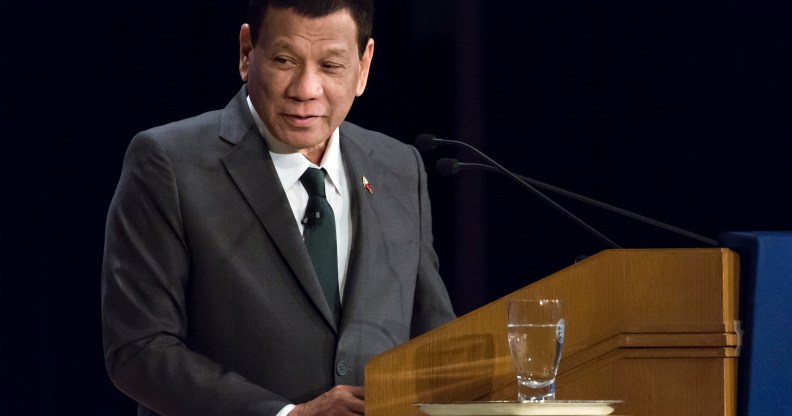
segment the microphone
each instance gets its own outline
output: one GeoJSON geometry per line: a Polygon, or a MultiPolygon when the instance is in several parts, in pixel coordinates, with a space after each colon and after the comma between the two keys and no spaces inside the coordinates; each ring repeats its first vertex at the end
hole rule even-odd
{"type": "MultiPolygon", "coordinates": [[[[652,219],[630,211],[560,188],[539,181],[522,175],[516,175],[520,178],[532,185],[594,206],[677,234],[697,240],[710,245],[717,246],[718,241],[680,228],[657,220],[652,219]]],[[[455,159],[445,158],[440,158],[436,164],[436,171],[443,176],[449,176],[457,173],[462,170],[473,169],[480,169],[501,174],[501,171],[494,167],[489,165],[474,163],[462,163],[455,159]]]]}
{"type": "Polygon", "coordinates": [[[437,147],[434,136],[427,134],[420,134],[416,136],[414,144],[417,149],[422,152],[425,151],[432,150],[437,147]]]}
{"type": "Polygon", "coordinates": [[[449,176],[453,175],[457,173],[461,170],[464,170],[475,166],[487,170],[491,169],[497,172],[497,169],[488,165],[478,164],[464,163],[460,163],[458,160],[449,158],[441,158],[437,160],[435,167],[436,171],[442,176],[449,176]]]}
{"type": "Polygon", "coordinates": [[[432,150],[441,145],[451,144],[454,145],[458,145],[469,148],[494,165],[499,166],[495,161],[485,155],[480,151],[474,147],[466,143],[460,141],[440,139],[431,134],[419,134],[415,139],[414,144],[417,149],[422,152],[425,151],[432,150]]]}
{"type": "MultiPolygon", "coordinates": [[[[464,147],[470,149],[488,162],[496,169],[504,175],[509,177],[541,199],[543,201],[558,211],[612,248],[621,248],[621,247],[597,230],[570,212],[538,190],[526,181],[521,178],[495,161],[475,147],[466,143],[460,141],[440,139],[430,134],[419,134],[415,140],[415,147],[422,151],[433,149],[440,145],[450,144],[464,147]]],[[[459,163],[452,163],[444,162],[450,170],[459,169],[459,163]]]]}

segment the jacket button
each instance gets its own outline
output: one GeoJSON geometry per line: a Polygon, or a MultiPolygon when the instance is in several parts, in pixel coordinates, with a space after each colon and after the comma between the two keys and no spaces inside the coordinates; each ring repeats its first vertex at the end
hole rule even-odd
{"type": "Polygon", "coordinates": [[[336,371],[338,375],[342,376],[346,375],[348,371],[348,367],[346,362],[343,360],[339,360],[336,366],[336,371]]]}

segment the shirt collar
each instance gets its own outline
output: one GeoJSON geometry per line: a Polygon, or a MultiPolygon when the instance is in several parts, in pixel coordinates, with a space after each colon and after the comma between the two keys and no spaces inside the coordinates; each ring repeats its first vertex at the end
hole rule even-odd
{"type": "Polygon", "coordinates": [[[337,193],[341,194],[341,168],[340,137],[339,128],[335,129],[331,135],[319,166],[314,165],[300,153],[280,142],[270,133],[253,106],[249,95],[247,99],[248,107],[259,131],[265,141],[281,182],[284,189],[288,189],[295,185],[308,167],[321,167],[327,172],[327,176],[337,193]]]}

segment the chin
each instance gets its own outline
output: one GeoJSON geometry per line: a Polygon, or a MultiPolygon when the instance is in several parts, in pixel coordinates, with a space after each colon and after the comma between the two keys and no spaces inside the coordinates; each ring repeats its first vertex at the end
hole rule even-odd
{"type": "Polygon", "coordinates": [[[329,138],[331,133],[324,134],[324,133],[311,134],[295,133],[287,133],[283,141],[289,146],[298,150],[310,148],[317,146],[329,138]]]}

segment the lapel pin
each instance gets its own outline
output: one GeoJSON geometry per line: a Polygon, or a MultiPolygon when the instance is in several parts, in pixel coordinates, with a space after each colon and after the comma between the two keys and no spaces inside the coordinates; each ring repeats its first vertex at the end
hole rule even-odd
{"type": "Polygon", "coordinates": [[[373,193],[373,189],[371,185],[365,176],[361,176],[363,188],[371,194],[373,193]]]}

